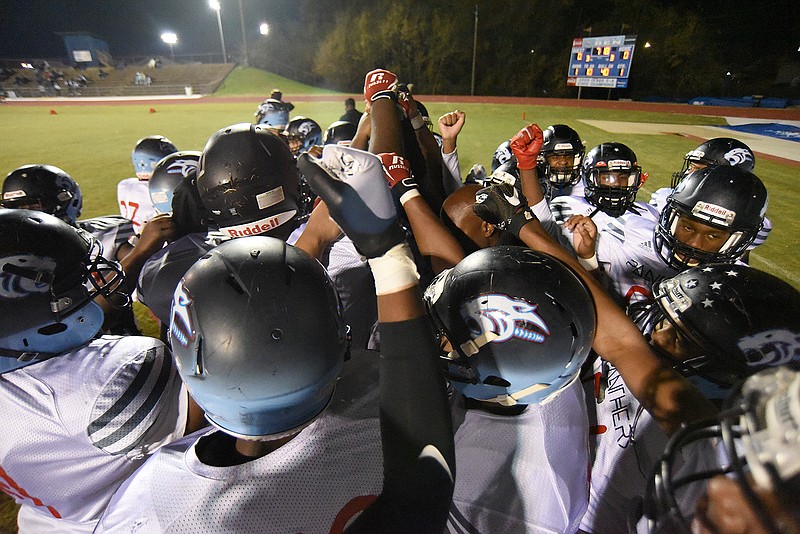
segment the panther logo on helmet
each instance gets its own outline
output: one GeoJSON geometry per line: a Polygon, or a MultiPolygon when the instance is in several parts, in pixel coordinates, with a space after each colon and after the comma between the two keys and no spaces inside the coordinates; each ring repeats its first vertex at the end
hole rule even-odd
{"type": "Polygon", "coordinates": [[[13,272],[15,267],[33,273],[53,273],[56,267],[55,263],[52,259],[27,255],[7,257],[3,259],[4,266],[0,274],[0,298],[13,299],[25,297],[32,293],[45,293],[49,291],[50,284],[45,281],[40,281],[31,275],[27,276],[13,272]]]}
{"type": "Polygon", "coordinates": [[[476,297],[465,302],[461,307],[461,313],[467,326],[476,337],[492,332],[498,337],[493,337],[492,342],[500,343],[515,338],[542,344],[550,333],[548,326],[536,311],[538,306],[519,299],[514,299],[506,295],[498,294],[489,294],[476,297]]]}
{"type": "Polygon", "coordinates": [[[751,162],[751,166],[755,163],[751,152],[743,148],[735,148],[730,151],[724,154],[724,159],[729,162],[730,166],[739,166],[747,162],[751,162]]]}
{"type": "Polygon", "coordinates": [[[198,165],[198,160],[192,159],[178,159],[170,164],[166,170],[167,174],[181,174],[184,178],[197,171],[196,170],[198,165]]]}
{"type": "Polygon", "coordinates": [[[745,337],[739,340],[737,345],[745,354],[747,365],[752,367],[773,366],[785,364],[793,361],[800,360],[800,334],[785,329],[762,332],[756,335],[745,337]]]}
{"type": "Polygon", "coordinates": [[[173,302],[172,311],[172,318],[170,332],[172,338],[185,347],[189,345],[194,340],[195,334],[194,323],[189,306],[193,303],[193,299],[181,281],[176,289],[173,302]]]}

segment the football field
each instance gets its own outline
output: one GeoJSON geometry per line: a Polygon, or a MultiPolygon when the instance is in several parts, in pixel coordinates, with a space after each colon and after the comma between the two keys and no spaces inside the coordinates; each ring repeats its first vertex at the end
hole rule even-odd
{"type": "MultiPolygon", "coordinates": [[[[742,134],[721,128],[727,122],[723,116],[700,115],[691,106],[674,106],[675,112],[662,112],[663,106],[652,106],[659,111],[607,109],[584,101],[580,107],[564,100],[563,105],[518,103],[494,103],[489,96],[482,102],[464,102],[462,98],[421,97],[434,120],[444,112],[460,109],[467,113],[467,122],[458,142],[462,176],[477,162],[489,168],[494,149],[530,121],[543,127],[556,123],[568,123],[579,132],[588,149],[602,142],[613,141],[625,143],[634,150],[649,179],[639,194],[639,200],[647,201],[651,192],[670,183],[670,175],[681,167],[683,155],[709,137],[728,136],[740,138],[754,149],[757,158],[755,172],[765,183],[770,195],[768,214],[774,226],[768,240],[751,255],[751,265],[777,275],[800,289],[800,223],[797,216],[800,212],[800,143],[774,140],[752,134],[742,134]]],[[[250,122],[262,96],[240,97],[204,98],[187,101],[176,100],[119,102],[39,101],[36,105],[8,102],[0,107],[0,173],[4,175],[23,164],[42,163],[55,165],[67,171],[80,185],[84,195],[83,218],[116,212],[116,182],[133,175],[131,151],[138,138],[155,134],[165,135],[180,149],[202,149],[207,139],[218,129],[239,122],[250,122]]],[[[297,106],[291,114],[311,117],[324,129],[342,114],[344,94],[325,94],[305,97],[284,93],[284,98],[297,106]]],[[[786,111],[787,117],[793,118],[798,112],[786,111]]]]}

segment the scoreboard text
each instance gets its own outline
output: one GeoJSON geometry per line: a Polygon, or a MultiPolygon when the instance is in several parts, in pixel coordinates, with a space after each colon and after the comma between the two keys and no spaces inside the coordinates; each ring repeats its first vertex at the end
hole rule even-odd
{"type": "Polygon", "coordinates": [[[611,36],[580,38],[573,39],[567,81],[567,86],[589,87],[626,88],[635,46],[636,36],[611,36]]]}

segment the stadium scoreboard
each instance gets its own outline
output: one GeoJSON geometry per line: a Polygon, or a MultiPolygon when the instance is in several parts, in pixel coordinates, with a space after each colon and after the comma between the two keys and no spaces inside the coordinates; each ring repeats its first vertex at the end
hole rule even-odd
{"type": "Polygon", "coordinates": [[[590,37],[573,39],[567,81],[567,85],[581,87],[626,88],[630,71],[635,46],[636,36],[617,35],[611,36],[590,37]]]}

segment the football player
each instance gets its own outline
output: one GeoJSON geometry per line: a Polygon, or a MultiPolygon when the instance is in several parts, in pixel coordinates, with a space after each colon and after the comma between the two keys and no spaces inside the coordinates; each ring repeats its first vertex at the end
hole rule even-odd
{"type": "MultiPolygon", "coordinates": [[[[369,259],[373,271],[382,331],[381,359],[358,351],[345,363],[348,342],[335,291],[322,266],[301,251],[270,237],[250,237],[223,243],[191,267],[176,291],[170,333],[182,378],[215,427],[211,432],[197,433],[160,450],[118,492],[98,528],[98,532],[125,530],[138,525],[155,532],[182,526],[193,532],[260,532],[266,529],[283,532],[442,532],[452,494],[455,473],[451,424],[431,331],[418,290],[418,274],[395,217],[392,198],[384,181],[380,158],[346,147],[327,145],[320,163],[301,155],[301,167],[330,209],[330,214],[369,259]],[[315,325],[313,337],[299,327],[303,323],[315,325]],[[376,363],[382,380],[377,385],[376,363]]],[[[377,97],[372,103],[372,121],[395,120],[394,104],[377,97]]],[[[374,136],[375,146],[396,147],[398,138],[387,133],[374,136]]]]}
{"type": "Polygon", "coordinates": [[[123,274],[119,265],[100,257],[98,243],[88,234],[44,212],[21,209],[0,209],[0,270],[2,274],[0,297],[0,415],[7,423],[0,441],[1,488],[21,505],[17,521],[21,532],[91,532],[115,489],[159,446],[202,426],[201,418],[189,419],[188,399],[168,352],[158,339],[132,336],[97,336],[105,317],[98,301],[118,300],[123,274]]]}
{"type": "Polygon", "coordinates": [[[129,178],[121,180],[117,186],[117,197],[120,208],[120,214],[131,221],[136,235],[140,233],[143,225],[157,214],[149,195],[148,182],[155,166],[163,157],[178,151],[174,144],[165,137],[158,135],[153,135],[140,139],[136,144],[132,153],[133,164],[136,174],[136,178],[129,178]]]}

